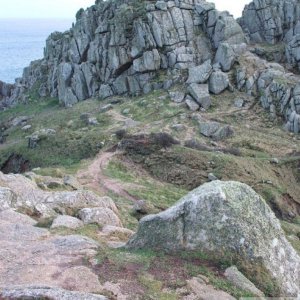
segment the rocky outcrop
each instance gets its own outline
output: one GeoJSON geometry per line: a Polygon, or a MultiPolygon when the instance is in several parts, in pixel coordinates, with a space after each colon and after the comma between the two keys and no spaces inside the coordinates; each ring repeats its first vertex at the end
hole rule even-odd
{"type": "Polygon", "coordinates": [[[236,82],[238,90],[245,92],[258,98],[263,108],[264,108],[268,111],[273,119],[279,118],[284,121],[286,130],[296,133],[300,133],[300,101],[299,97],[300,93],[300,88],[299,84],[300,76],[288,72],[280,65],[276,63],[269,63],[259,58],[250,52],[247,52],[239,58],[240,66],[236,68],[236,82]]]}
{"type": "Polygon", "coordinates": [[[228,255],[242,266],[248,276],[255,278],[258,274],[267,276],[263,279],[256,277],[256,280],[261,284],[273,282],[278,289],[277,296],[297,296],[300,292],[300,257],[286,239],[279,222],[264,200],[247,185],[235,182],[226,182],[214,181],[200,187],[181,199],[176,205],[163,212],[156,215],[149,215],[141,220],[137,234],[128,242],[127,247],[131,249],[145,248],[160,249],[171,251],[203,251],[222,260],[228,255]]]}
{"type": "Polygon", "coordinates": [[[75,215],[80,209],[91,208],[97,208],[98,213],[102,211],[102,217],[106,216],[105,224],[114,225],[121,225],[118,215],[118,211],[112,199],[108,197],[101,197],[90,191],[86,190],[49,192],[41,190],[36,183],[21,175],[5,175],[0,172],[0,211],[10,208],[26,211],[27,213],[40,219],[54,219],[58,214],[69,215],[75,215]]]}
{"type": "Polygon", "coordinates": [[[266,42],[271,44],[275,44],[282,41],[288,42],[291,41],[296,34],[300,33],[300,15],[298,6],[299,2],[296,0],[289,0],[285,1],[277,0],[255,0],[245,7],[242,18],[238,21],[243,29],[249,36],[252,41],[259,42],[266,42]]]}
{"type": "Polygon", "coordinates": [[[63,33],[56,32],[50,35],[47,40],[43,59],[32,63],[24,72],[23,76],[16,84],[11,96],[7,101],[11,103],[22,100],[27,91],[34,88],[40,96],[58,97],[61,103],[68,106],[91,97],[105,98],[115,94],[134,95],[150,92],[155,89],[169,87],[173,84],[182,80],[184,74],[183,70],[200,65],[209,59],[213,59],[215,52],[222,43],[239,44],[244,42],[245,38],[241,28],[231,15],[226,12],[220,12],[216,10],[214,5],[203,0],[148,1],[128,0],[118,0],[116,1],[96,1],[96,4],[84,11],[82,9],[77,15],[77,21],[70,30],[63,33]]]}
{"type": "Polygon", "coordinates": [[[266,42],[272,45],[282,42],[286,45],[286,59],[289,64],[300,69],[299,61],[300,63],[300,21],[299,2],[296,0],[280,1],[282,0],[255,0],[245,7],[242,18],[238,20],[239,22],[245,32],[249,37],[249,39],[253,42],[259,43],[266,42]]]}
{"type": "Polygon", "coordinates": [[[13,86],[12,84],[8,84],[1,81],[0,82],[0,100],[2,100],[4,98],[10,97],[12,92],[13,86]]]}

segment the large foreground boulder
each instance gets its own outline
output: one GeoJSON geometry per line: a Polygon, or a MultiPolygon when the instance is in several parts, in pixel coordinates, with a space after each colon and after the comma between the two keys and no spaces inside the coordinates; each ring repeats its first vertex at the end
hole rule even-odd
{"type": "Polygon", "coordinates": [[[165,211],[156,215],[147,216],[141,220],[137,234],[128,242],[127,247],[133,249],[144,248],[161,249],[169,251],[193,250],[206,252],[218,259],[230,258],[239,265],[247,276],[253,279],[262,286],[273,283],[273,294],[277,296],[297,296],[300,292],[300,257],[286,239],[279,223],[274,214],[263,199],[247,185],[236,182],[225,182],[215,181],[197,188],[179,201],[176,205],[165,211]]]}

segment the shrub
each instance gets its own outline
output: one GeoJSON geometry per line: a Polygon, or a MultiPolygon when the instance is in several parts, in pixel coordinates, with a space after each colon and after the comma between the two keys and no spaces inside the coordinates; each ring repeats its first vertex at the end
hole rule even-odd
{"type": "Polygon", "coordinates": [[[119,140],[122,140],[126,135],[126,130],[122,129],[121,129],[119,130],[118,130],[115,132],[116,136],[119,140]]]}
{"type": "Polygon", "coordinates": [[[172,146],[173,145],[180,144],[180,142],[172,137],[170,134],[166,133],[152,133],[150,137],[151,140],[153,140],[153,143],[163,148],[168,148],[172,146]]]}

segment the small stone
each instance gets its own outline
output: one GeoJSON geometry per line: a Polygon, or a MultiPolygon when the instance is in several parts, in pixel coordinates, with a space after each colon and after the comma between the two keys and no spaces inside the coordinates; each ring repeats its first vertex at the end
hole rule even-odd
{"type": "Polygon", "coordinates": [[[172,101],[176,103],[181,103],[183,102],[185,97],[185,93],[178,91],[172,91],[168,93],[170,94],[169,95],[172,101]]]}
{"type": "Polygon", "coordinates": [[[78,215],[82,221],[86,224],[93,224],[93,223],[97,224],[101,226],[107,225],[111,225],[120,227],[122,226],[121,222],[119,218],[111,209],[107,208],[100,207],[96,207],[94,208],[85,208],[79,211],[78,215]]]}
{"type": "Polygon", "coordinates": [[[278,158],[272,158],[270,162],[273,164],[279,164],[280,162],[278,158]]]}
{"type": "Polygon", "coordinates": [[[100,107],[99,111],[102,113],[106,112],[112,109],[113,109],[113,105],[111,104],[107,104],[107,105],[100,107]]]}
{"type": "Polygon", "coordinates": [[[192,97],[188,95],[185,100],[185,102],[188,107],[191,111],[195,111],[199,110],[200,107],[198,103],[196,103],[192,97]]]}
{"type": "Polygon", "coordinates": [[[96,117],[92,117],[88,118],[88,125],[94,126],[99,124],[96,117]]]}
{"type": "Polygon", "coordinates": [[[130,113],[130,109],[128,108],[127,108],[123,110],[122,113],[122,114],[127,115],[130,113]]]}
{"type": "Polygon", "coordinates": [[[171,128],[177,131],[184,131],[186,127],[182,124],[173,124],[171,128]]]}
{"type": "Polygon", "coordinates": [[[211,181],[214,181],[219,180],[213,173],[209,173],[208,175],[208,179],[211,181]]]}
{"type": "Polygon", "coordinates": [[[237,98],[234,102],[234,106],[237,108],[242,108],[243,107],[245,103],[244,99],[240,98],[238,100],[237,98]]]}
{"type": "Polygon", "coordinates": [[[59,217],[55,218],[51,226],[51,229],[60,228],[58,227],[63,227],[71,229],[77,229],[84,226],[84,223],[80,220],[74,217],[69,216],[65,215],[61,215],[63,216],[57,216],[59,217]]]}
{"type": "Polygon", "coordinates": [[[27,131],[32,128],[32,125],[26,125],[23,127],[22,128],[23,131],[27,131]]]}

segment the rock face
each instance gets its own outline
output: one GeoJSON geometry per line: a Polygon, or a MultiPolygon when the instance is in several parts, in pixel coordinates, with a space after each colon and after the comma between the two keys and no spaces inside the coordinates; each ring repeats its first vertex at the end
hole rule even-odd
{"type": "Polygon", "coordinates": [[[135,95],[148,92],[171,85],[182,80],[183,71],[200,65],[209,59],[213,59],[214,53],[221,43],[238,44],[245,41],[244,33],[233,17],[226,12],[219,12],[215,9],[214,5],[203,0],[188,0],[160,1],[156,3],[152,1],[127,0],[107,1],[97,0],[96,4],[84,11],[80,10],[77,14],[77,21],[71,29],[63,33],[56,32],[51,34],[47,40],[43,59],[32,63],[24,72],[23,77],[16,82],[13,90],[5,88],[6,93],[0,92],[9,104],[24,100],[27,91],[34,86],[38,86],[38,92],[40,96],[58,97],[61,103],[68,106],[91,97],[105,98],[116,94],[135,95]],[[165,79],[157,80],[158,76],[165,79]]]}
{"type": "Polygon", "coordinates": [[[250,37],[250,39],[256,42],[262,42],[264,41],[268,43],[273,44],[283,41],[289,42],[293,37],[296,34],[300,33],[300,27],[299,18],[300,16],[298,6],[299,2],[295,0],[289,0],[285,1],[277,0],[255,0],[245,7],[242,18],[239,21],[244,31],[248,33],[250,37]]]}
{"type": "Polygon", "coordinates": [[[274,214],[261,197],[245,184],[234,182],[225,182],[215,181],[204,185],[193,191],[179,201],[176,205],[165,211],[156,215],[147,216],[141,220],[137,234],[128,242],[127,247],[132,249],[145,248],[156,248],[171,251],[183,250],[188,251],[195,250],[207,252],[220,258],[224,258],[224,254],[230,254],[234,260],[241,262],[248,275],[255,276],[257,270],[263,271],[270,280],[276,284],[281,296],[297,296],[300,292],[300,257],[286,239],[279,223],[274,214]]]}
{"type": "Polygon", "coordinates": [[[270,114],[272,118],[280,118],[284,120],[286,130],[296,133],[300,133],[300,98],[299,100],[300,90],[299,83],[300,77],[291,73],[287,73],[283,67],[276,63],[269,63],[259,58],[252,53],[246,52],[239,58],[240,66],[236,70],[236,76],[237,88],[241,91],[245,92],[258,98],[263,108],[265,108],[270,114]]]}
{"type": "Polygon", "coordinates": [[[243,15],[239,22],[245,32],[249,36],[250,40],[257,43],[266,42],[272,45],[280,42],[286,44],[286,59],[291,65],[300,69],[299,61],[300,63],[300,22],[299,1],[295,0],[282,1],[280,0],[255,0],[244,8],[243,15]]]}

